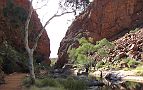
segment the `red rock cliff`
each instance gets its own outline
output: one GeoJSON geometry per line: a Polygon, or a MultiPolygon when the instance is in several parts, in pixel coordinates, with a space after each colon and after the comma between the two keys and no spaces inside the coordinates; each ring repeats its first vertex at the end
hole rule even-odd
{"type": "Polygon", "coordinates": [[[67,52],[69,46],[75,47],[78,46],[77,39],[83,36],[86,37],[92,37],[94,40],[95,41],[105,38],[112,40],[116,37],[122,33],[124,34],[127,31],[135,28],[139,26],[143,23],[143,0],[94,0],[93,3],[90,4],[86,11],[77,16],[75,20],[68,29],[68,30],[65,36],[62,41],[61,40],[60,47],[58,53],[58,60],[56,65],[59,66],[59,67],[64,65],[68,61],[67,58],[68,57],[67,52]]]}
{"type": "MultiPolygon", "coordinates": [[[[0,42],[1,44],[4,40],[8,41],[8,43],[12,44],[10,45],[21,51],[25,51],[24,47],[23,38],[23,34],[21,33],[22,31],[22,26],[18,27],[12,27],[12,23],[9,23],[5,17],[3,15],[3,10],[6,6],[6,4],[8,0],[1,0],[0,3],[0,42]]],[[[50,41],[46,32],[45,30],[44,32],[40,39],[38,43],[38,46],[35,53],[37,56],[35,57],[38,57],[43,60],[47,62],[48,63],[50,63],[49,57],[50,55],[50,41]]],[[[32,43],[31,42],[34,37],[33,35],[34,35],[40,31],[42,27],[42,25],[39,18],[38,17],[37,13],[35,12],[33,12],[32,18],[31,20],[32,26],[30,26],[30,28],[32,27],[32,30],[30,30],[30,37],[29,37],[30,44],[32,47],[32,43]]],[[[15,5],[19,7],[25,8],[26,12],[29,6],[29,0],[13,0],[14,4],[15,5]]]]}

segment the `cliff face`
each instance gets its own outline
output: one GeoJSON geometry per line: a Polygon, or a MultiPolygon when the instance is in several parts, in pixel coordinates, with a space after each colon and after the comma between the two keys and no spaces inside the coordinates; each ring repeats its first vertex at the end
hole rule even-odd
{"type": "MultiPolygon", "coordinates": [[[[28,13],[27,10],[29,7],[29,0],[1,0],[0,3],[0,45],[4,42],[6,41],[9,45],[16,49],[19,53],[22,52],[26,52],[24,46],[23,39],[24,33],[23,31],[24,23],[19,23],[19,21],[17,20],[21,19],[22,21],[21,16],[27,15],[25,13],[25,12],[28,13]],[[10,7],[9,1],[13,1],[13,7],[16,7],[14,8],[9,9],[5,9],[5,10],[9,10],[10,13],[7,14],[5,11],[4,13],[4,8],[5,8],[9,6],[10,7]],[[11,13],[14,10],[16,15],[23,14],[17,18],[18,17],[12,14],[14,13],[11,13]],[[23,11],[24,12],[18,12],[22,9],[23,11]],[[3,16],[6,14],[7,16],[3,16]],[[17,9],[17,12],[16,10],[14,9],[17,9]],[[19,11],[18,10],[19,9],[20,9],[19,11]]],[[[49,64],[50,62],[49,58],[50,54],[50,41],[46,32],[45,30],[44,32],[40,39],[38,43],[38,46],[34,54],[36,58],[41,60],[44,61],[49,64]]],[[[36,35],[36,33],[37,33],[41,30],[42,26],[42,25],[38,16],[36,12],[33,12],[32,18],[30,23],[29,40],[29,45],[31,46],[34,44],[31,42],[34,42],[33,39],[36,35]]]]}
{"type": "Polygon", "coordinates": [[[60,47],[58,53],[58,60],[56,66],[59,67],[63,66],[64,64],[68,62],[67,57],[68,59],[67,51],[70,45],[72,47],[76,47],[78,46],[77,39],[84,36],[85,37],[92,37],[94,40],[95,41],[99,40],[103,38],[106,38],[110,40],[113,40],[119,36],[119,35],[124,34],[130,30],[135,28],[139,26],[143,23],[143,1],[141,0],[94,0],[93,3],[90,4],[86,11],[77,16],[75,20],[68,29],[68,30],[65,36],[62,41],[61,40],[60,47]]]}

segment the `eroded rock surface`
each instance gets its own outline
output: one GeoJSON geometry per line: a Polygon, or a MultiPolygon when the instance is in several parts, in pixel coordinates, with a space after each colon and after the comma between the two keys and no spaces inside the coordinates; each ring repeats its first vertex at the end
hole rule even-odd
{"type": "MultiPolygon", "coordinates": [[[[14,23],[11,23],[9,19],[10,17],[10,15],[7,19],[7,17],[4,17],[4,11],[3,13],[4,8],[8,6],[8,1],[13,1],[14,5],[14,7],[20,7],[26,11],[26,13],[28,13],[29,1],[27,0],[1,0],[0,3],[0,43],[4,43],[2,42],[7,41],[11,46],[15,48],[19,51],[25,51],[24,46],[23,40],[23,36],[24,34],[22,30],[24,29],[22,29],[24,25],[25,24],[22,24],[19,26],[14,25],[14,23]]],[[[50,55],[50,41],[46,32],[45,30],[43,33],[43,34],[40,39],[38,43],[38,46],[35,53],[37,55],[36,57],[40,58],[40,59],[49,63],[50,63],[49,57],[50,55]]],[[[31,42],[34,42],[33,39],[36,35],[36,33],[37,33],[41,30],[42,26],[42,25],[39,18],[38,17],[37,13],[35,12],[33,12],[30,28],[30,33],[29,37],[30,45],[31,46],[34,44],[31,42]]],[[[12,18],[12,13],[11,16],[12,18]]]]}
{"type": "MultiPolygon", "coordinates": [[[[20,17],[26,15],[27,12],[28,14],[29,0],[1,0],[0,3],[0,84],[4,83],[4,73],[12,73],[18,71],[23,72],[27,72],[27,63],[26,59],[27,55],[26,51],[24,47],[24,43],[23,39],[24,33],[23,31],[24,23],[16,22],[14,22],[19,20],[20,19],[24,19],[20,17]],[[9,13],[7,17],[5,15],[4,8],[5,8],[9,5],[9,13]],[[13,1],[13,6],[10,6],[10,5],[9,1],[13,1]],[[14,9],[15,11],[15,13],[11,13],[14,9]],[[15,15],[22,15],[17,18],[17,16],[15,15]],[[13,20],[15,21],[12,21],[13,20]],[[9,50],[11,51],[8,51],[9,50]]],[[[50,57],[50,41],[46,32],[45,30],[44,32],[40,39],[38,43],[38,46],[35,52],[34,53],[35,59],[38,60],[38,59],[45,62],[45,63],[50,64],[49,55],[50,57]]],[[[37,33],[41,30],[42,26],[42,25],[38,16],[36,12],[33,12],[33,14],[31,20],[29,34],[30,37],[29,38],[30,44],[29,42],[30,48],[33,44],[33,39],[37,33]]]]}
{"type": "Polygon", "coordinates": [[[123,34],[124,34],[129,31],[129,30],[134,29],[139,26],[143,23],[143,1],[141,0],[94,0],[93,3],[90,4],[86,11],[82,13],[78,16],[76,18],[69,28],[65,36],[62,41],[61,40],[60,47],[58,53],[58,60],[56,65],[57,67],[61,67],[66,63],[68,62],[67,57],[68,59],[67,51],[69,47],[69,46],[74,47],[78,47],[78,44],[77,39],[83,37],[91,37],[95,40],[93,41],[101,40],[102,38],[106,38],[110,40],[114,40],[123,34]]]}

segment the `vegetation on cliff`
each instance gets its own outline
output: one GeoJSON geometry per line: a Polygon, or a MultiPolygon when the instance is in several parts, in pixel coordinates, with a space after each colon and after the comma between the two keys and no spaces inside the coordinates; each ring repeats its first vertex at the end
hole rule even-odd
{"type": "Polygon", "coordinates": [[[85,65],[93,66],[97,68],[97,69],[101,68],[107,70],[112,69],[110,70],[117,69],[132,68],[136,68],[137,66],[141,66],[143,63],[141,61],[143,58],[141,57],[142,47],[143,49],[142,42],[139,41],[142,41],[141,34],[138,34],[139,32],[142,33],[142,30],[135,30],[134,32],[130,32],[127,36],[120,38],[120,39],[113,42],[109,42],[107,39],[103,39],[99,41],[96,42],[96,44],[93,44],[92,39],[84,38],[84,37],[78,40],[79,42],[79,47],[77,48],[73,48],[69,47],[68,51],[69,57],[69,63],[85,65]],[[125,37],[128,38],[129,35],[129,37],[136,36],[136,38],[132,38],[128,41],[127,42],[123,42],[120,40],[124,40],[125,37]],[[137,41],[141,43],[137,45],[133,44],[136,40],[137,41]],[[136,51],[140,52],[139,53],[135,53],[136,51]],[[134,42],[131,41],[134,40],[134,42]],[[134,53],[130,53],[133,52],[135,52],[134,53]],[[126,45],[128,46],[123,46],[126,45]]]}

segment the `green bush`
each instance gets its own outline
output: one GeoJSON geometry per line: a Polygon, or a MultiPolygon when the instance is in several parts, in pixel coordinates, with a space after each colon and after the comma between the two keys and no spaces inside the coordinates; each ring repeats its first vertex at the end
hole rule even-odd
{"type": "Polygon", "coordinates": [[[96,65],[97,70],[98,68],[102,68],[105,64],[103,61],[99,61],[96,65]]]}
{"type": "MultiPolygon", "coordinates": [[[[76,80],[71,77],[66,79],[62,79],[60,78],[56,79],[47,77],[47,78],[40,79],[36,79],[35,84],[35,86],[40,88],[47,87],[54,87],[61,88],[61,90],[63,89],[66,90],[64,89],[69,90],[86,90],[87,88],[85,81],[80,80],[76,80]]],[[[30,87],[31,85],[31,83],[30,78],[25,78],[23,81],[23,85],[27,87],[30,87]]]]}
{"type": "Polygon", "coordinates": [[[2,60],[3,65],[3,69],[5,73],[11,73],[17,71],[24,71],[28,70],[27,63],[27,58],[26,54],[23,53],[25,52],[20,52],[14,48],[9,44],[5,41],[6,42],[3,42],[0,46],[0,56],[2,60]],[[21,65],[18,65],[19,64],[21,65]]]}
{"type": "MultiPolygon", "coordinates": [[[[113,44],[106,39],[105,38],[101,40],[96,42],[96,45],[92,44],[93,43],[93,39],[89,37],[88,39],[84,38],[83,36],[82,38],[77,41],[79,41],[79,45],[81,45],[77,48],[73,48],[69,47],[68,49],[69,59],[76,64],[80,64],[84,66],[86,65],[91,66],[92,63],[93,65],[94,60],[95,60],[95,55],[99,57],[99,58],[96,58],[97,59],[98,59],[98,61],[102,60],[103,58],[108,57],[108,56],[110,52],[110,50],[114,48],[114,44],[113,44]]],[[[103,66],[103,65],[100,64],[100,61],[97,66],[97,68],[99,68],[103,66]]]]}
{"type": "Polygon", "coordinates": [[[60,85],[58,81],[55,80],[57,79],[51,78],[46,78],[42,79],[37,79],[35,83],[36,86],[41,87],[49,86],[54,87],[59,87],[59,85],[60,85]]]}
{"type": "Polygon", "coordinates": [[[140,30],[140,28],[136,28],[136,29],[130,31],[130,33],[134,33],[140,30]]]}
{"type": "Polygon", "coordinates": [[[80,80],[74,80],[73,78],[69,78],[67,79],[63,80],[65,79],[61,80],[59,80],[59,81],[64,88],[68,90],[86,90],[87,88],[86,83],[84,81],[80,80]]]}
{"type": "Polygon", "coordinates": [[[136,74],[138,76],[143,76],[143,71],[137,71],[136,74]]]}
{"type": "Polygon", "coordinates": [[[23,85],[26,87],[30,87],[32,85],[32,81],[31,81],[30,77],[27,77],[23,79],[22,84],[23,85]]]}
{"type": "Polygon", "coordinates": [[[140,62],[139,62],[134,59],[130,58],[126,58],[122,60],[126,63],[127,63],[128,67],[133,68],[131,67],[136,66],[140,64],[140,62]]]}

